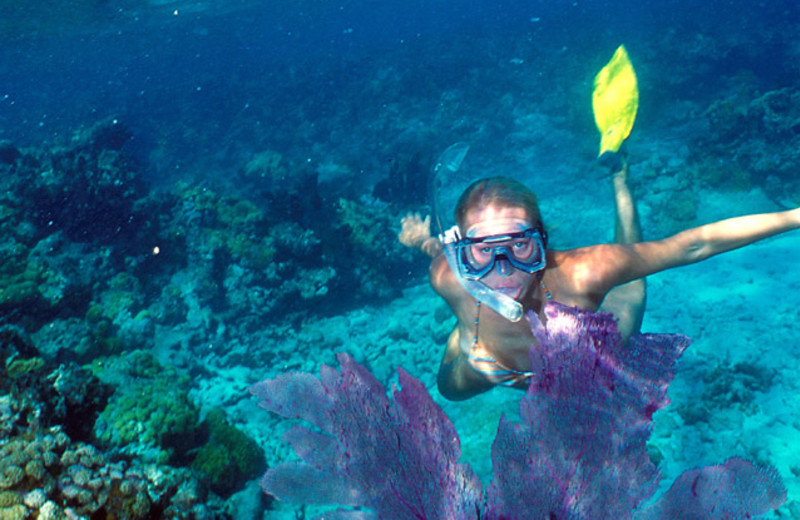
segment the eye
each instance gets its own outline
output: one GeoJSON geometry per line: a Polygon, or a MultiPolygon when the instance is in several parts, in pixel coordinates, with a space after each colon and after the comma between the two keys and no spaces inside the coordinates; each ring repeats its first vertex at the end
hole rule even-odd
{"type": "Polygon", "coordinates": [[[530,240],[520,240],[513,243],[513,248],[520,251],[523,250],[527,250],[533,247],[533,242],[530,240]]]}
{"type": "Polygon", "coordinates": [[[470,247],[471,254],[474,258],[479,260],[484,261],[492,255],[493,248],[489,245],[483,244],[475,244],[470,247]]]}

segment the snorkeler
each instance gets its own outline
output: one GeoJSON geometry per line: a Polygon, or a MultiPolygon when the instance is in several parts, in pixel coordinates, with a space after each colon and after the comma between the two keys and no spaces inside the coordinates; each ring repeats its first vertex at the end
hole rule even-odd
{"type": "MultiPolygon", "coordinates": [[[[691,264],[777,234],[800,228],[800,208],[782,212],[738,217],[690,229],[661,240],[642,242],[635,206],[627,182],[628,167],[619,149],[632,130],[638,105],[638,89],[635,73],[623,45],[595,78],[592,107],[601,137],[599,163],[611,169],[614,188],[616,213],[615,242],[562,251],[547,249],[547,238],[535,194],[518,181],[503,177],[484,178],[471,184],[460,197],[455,209],[455,226],[446,231],[439,221],[440,237],[430,235],[430,218],[411,213],[402,220],[401,243],[421,250],[431,257],[430,278],[434,290],[446,301],[458,320],[449,337],[437,379],[440,394],[451,400],[465,399],[500,385],[526,389],[533,374],[528,355],[534,340],[525,312],[534,312],[546,326],[545,307],[549,301],[588,310],[611,312],[618,321],[617,328],[624,340],[640,330],[645,304],[645,277],[672,268],[691,264]]],[[[434,184],[441,172],[456,172],[469,147],[458,142],[443,153],[435,169],[434,184]]],[[[442,214],[436,198],[434,208],[438,222],[442,214]]]]}
{"type": "MultiPolygon", "coordinates": [[[[534,193],[518,182],[502,176],[475,181],[461,196],[455,210],[455,240],[448,244],[430,235],[430,219],[410,214],[402,220],[401,243],[420,249],[433,258],[430,268],[430,278],[433,289],[449,304],[458,321],[448,340],[438,375],[438,387],[443,396],[452,400],[465,399],[500,385],[525,389],[531,376],[528,351],[534,340],[529,323],[523,318],[513,322],[471,294],[468,283],[478,283],[486,289],[486,294],[513,299],[524,311],[533,310],[546,325],[544,308],[549,300],[595,312],[619,286],[630,293],[619,298],[612,312],[622,309],[631,314],[620,318],[619,328],[624,337],[634,333],[641,321],[644,299],[643,286],[623,286],[664,270],[694,263],[781,233],[800,228],[800,208],[781,212],[743,216],[700,226],[658,241],[638,242],[638,228],[628,206],[618,204],[617,217],[620,243],[603,244],[562,251],[547,249],[547,238],[534,193]],[[449,246],[456,264],[454,270],[444,253],[449,246]]],[[[623,178],[626,171],[625,166],[614,176],[617,200],[631,200],[623,178]]]]}

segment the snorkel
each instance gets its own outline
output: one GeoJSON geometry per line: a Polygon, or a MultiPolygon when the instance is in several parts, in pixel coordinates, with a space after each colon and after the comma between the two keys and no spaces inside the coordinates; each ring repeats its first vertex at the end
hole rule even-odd
{"type": "Polygon", "coordinates": [[[456,224],[445,231],[442,221],[443,213],[441,209],[439,191],[442,185],[442,176],[457,172],[469,149],[468,145],[464,143],[455,143],[446,149],[440,156],[433,170],[432,181],[432,191],[434,206],[435,221],[440,233],[439,238],[443,246],[445,256],[452,272],[464,289],[472,296],[511,322],[519,322],[523,315],[523,308],[521,303],[506,295],[492,289],[478,280],[471,280],[464,277],[458,264],[456,245],[460,238],[459,229],[456,224]]]}

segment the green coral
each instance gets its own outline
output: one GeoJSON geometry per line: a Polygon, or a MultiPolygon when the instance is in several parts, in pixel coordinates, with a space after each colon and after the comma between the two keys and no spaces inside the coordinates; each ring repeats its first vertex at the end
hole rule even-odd
{"type": "Polygon", "coordinates": [[[85,315],[85,318],[87,322],[93,325],[100,323],[104,318],[104,312],[103,307],[97,304],[93,304],[89,306],[85,315]]]}
{"type": "Polygon", "coordinates": [[[96,296],[86,311],[85,318],[91,332],[91,338],[94,346],[92,355],[107,355],[121,353],[126,347],[126,342],[121,338],[120,330],[127,326],[129,331],[131,325],[138,325],[137,320],[147,316],[144,299],[145,292],[139,279],[129,273],[123,272],[116,275],[109,280],[106,288],[96,296]]]}
{"type": "Polygon", "coordinates": [[[6,507],[0,507],[0,520],[25,520],[28,516],[28,510],[23,504],[17,504],[12,506],[6,507]]]}
{"type": "Polygon", "coordinates": [[[133,381],[147,379],[154,379],[167,376],[186,381],[187,377],[179,378],[174,369],[163,367],[157,360],[151,352],[140,350],[133,350],[121,356],[100,357],[94,358],[92,362],[83,367],[91,371],[93,375],[105,383],[115,386],[131,385],[133,381]]]}
{"type": "MultiPolygon", "coordinates": [[[[337,217],[333,228],[346,238],[333,247],[342,248],[341,252],[334,250],[330,256],[336,258],[348,258],[350,274],[356,278],[361,293],[382,297],[392,295],[392,284],[390,277],[395,273],[403,272],[408,273],[408,263],[411,257],[409,249],[402,246],[396,237],[395,223],[399,221],[401,217],[392,213],[389,206],[379,201],[366,199],[355,201],[342,198],[338,202],[336,210],[337,217]]],[[[337,274],[345,276],[345,270],[339,269],[337,274]]]]}
{"type": "Polygon", "coordinates": [[[202,475],[212,490],[222,496],[228,496],[238,489],[248,480],[265,469],[265,459],[263,451],[256,443],[240,430],[227,422],[224,413],[221,409],[216,409],[209,412],[204,423],[209,432],[209,440],[198,452],[191,466],[202,475]]]}
{"type": "Polygon", "coordinates": [[[49,284],[56,276],[41,264],[24,260],[14,253],[10,254],[6,251],[0,258],[2,265],[0,269],[0,309],[25,308],[39,308],[45,305],[56,305],[60,299],[60,290],[46,296],[42,291],[49,288],[49,284]]]}
{"type": "Polygon", "coordinates": [[[14,505],[19,504],[23,501],[22,500],[18,491],[2,490],[4,491],[0,491],[0,508],[7,508],[14,505]]]}
{"type": "Polygon", "coordinates": [[[271,242],[268,237],[256,237],[242,233],[231,235],[222,232],[221,234],[227,238],[225,245],[234,259],[239,259],[256,269],[262,269],[267,268],[274,258],[275,254],[274,246],[271,242]]]}
{"type": "Polygon", "coordinates": [[[203,247],[209,251],[224,250],[235,262],[257,269],[264,269],[274,260],[275,248],[272,240],[265,232],[267,225],[264,213],[258,206],[242,198],[230,196],[221,196],[212,190],[198,186],[178,185],[178,197],[192,202],[194,210],[202,215],[200,232],[203,247]]]}
{"type": "Polygon", "coordinates": [[[27,359],[14,359],[6,368],[6,375],[11,379],[17,379],[38,371],[46,364],[43,359],[39,357],[34,357],[27,359]]]}
{"type": "Polygon", "coordinates": [[[95,434],[100,442],[106,445],[120,447],[123,452],[129,452],[164,462],[188,449],[185,440],[191,437],[198,423],[199,412],[188,396],[189,376],[178,374],[175,370],[162,367],[150,353],[136,351],[123,358],[108,358],[96,361],[89,367],[103,382],[115,382],[119,387],[100,416],[95,426],[95,434]]]}
{"type": "Polygon", "coordinates": [[[125,272],[121,272],[113,277],[109,282],[108,289],[101,294],[99,303],[101,314],[112,321],[116,320],[121,316],[131,315],[139,310],[142,305],[142,296],[143,292],[141,284],[137,278],[130,274],[125,272]]]}
{"type": "Polygon", "coordinates": [[[336,208],[340,228],[347,230],[353,244],[366,251],[372,253],[378,252],[386,240],[382,228],[378,224],[382,216],[365,205],[348,199],[340,198],[336,208]]]}
{"type": "Polygon", "coordinates": [[[41,295],[38,290],[38,286],[35,281],[27,280],[24,277],[20,276],[11,278],[6,282],[0,292],[0,308],[20,308],[33,305],[37,305],[41,295]]]}
{"type": "Polygon", "coordinates": [[[87,310],[85,317],[86,322],[91,332],[92,350],[92,355],[108,355],[117,354],[123,352],[125,348],[123,341],[116,335],[117,329],[106,314],[106,310],[102,305],[92,304],[87,310]]]}

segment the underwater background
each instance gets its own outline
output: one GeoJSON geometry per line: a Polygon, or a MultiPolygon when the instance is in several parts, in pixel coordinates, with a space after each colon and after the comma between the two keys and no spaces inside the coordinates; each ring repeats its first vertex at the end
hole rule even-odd
{"type": "MultiPolygon", "coordinates": [[[[59,518],[66,506],[85,518],[304,518],[316,509],[271,501],[257,486],[264,469],[291,456],[281,436],[291,425],[259,408],[247,388],[286,371],[318,371],[320,364],[336,365],[336,352],[347,352],[389,385],[400,365],[426,385],[460,432],[464,457],[485,481],[492,477],[489,450],[501,414],[515,415],[521,393],[500,388],[463,403],[446,402],[435,391],[435,374],[454,319],[427,283],[427,258],[400,245],[396,237],[406,212],[431,213],[430,170],[439,153],[459,140],[472,147],[462,167],[439,193],[448,212],[461,190],[476,177],[508,174],[537,192],[552,248],[567,248],[613,240],[612,184],[595,162],[599,140],[591,109],[592,80],[620,44],[625,44],[638,75],[641,107],[628,145],[632,184],[647,240],[727,217],[796,207],[800,202],[800,6],[795,1],[619,1],[294,1],[45,0],[0,3],[0,412],[0,518],[59,518]]],[[[672,404],[656,415],[650,451],[666,485],[686,468],[719,463],[734,455],[776,466],[788,489],[788,500],[771,518],[800,518],[800,268],[800,233],[794,232],[691,266],[649,277],[644,331],[686,334],[693,339],[670,389],[672,404]]]]}

